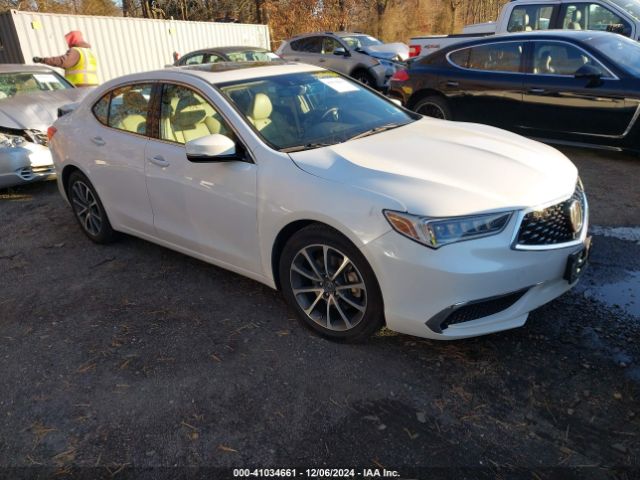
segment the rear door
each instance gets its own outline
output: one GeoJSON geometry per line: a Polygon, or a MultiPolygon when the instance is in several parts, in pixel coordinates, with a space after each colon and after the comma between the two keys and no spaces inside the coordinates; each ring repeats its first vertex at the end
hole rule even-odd
{"type": "Polygon", "coordinates": [[[530,72],[526,79],[523,100],[524,109],[520,125],[532,136],[538,135],[549,138],[563,137],[567,134],[575,134],[585,138],[623,135],[635,112],[625,104],[625,95],[619,91],[619,79],[588,52],[578,46],[565,41],[545,40],[531,43],[529,68],[530,72]],[[585,78],[576,78],[576,74],[585,68],[594,68],[601,72],[602,77],[600,82],[593,82],[585,78]]]}
{"type": "Polygon", "coordinates": [[[322,57],[323,36],[312,36],[292,41],[290,45],[293,52],[287,55],[287,59],[315,65],[323,65],[320,61],[322,57]]]}
{"type": "Polygon", "coordinates": [[[524,76],[522,72],[524,59],[524,43],[519,41],[508,41],[483,44],[452,51],[446,56],[452,67],[444,71],[438,80],[439,84],[438,89],[448,97],[454,120],[484,123],[509,129],[520,113],[524,76]]]}
{"type": "Polygon", "coordinates": [[[97,122],[84,127],[85,135],[79,136],[75,141],[82,145],[82,150],[87,156],[91,166],[90,175],[114,225],[123,226],[133,231],[148,234],[154,234],[152,210],[146,190],[144,153],[148,140],[148,122],[149,106],[153,87],[153,83],[140,83],[119,87],[106,94],[94,106],[92,110],[97,122]]]}

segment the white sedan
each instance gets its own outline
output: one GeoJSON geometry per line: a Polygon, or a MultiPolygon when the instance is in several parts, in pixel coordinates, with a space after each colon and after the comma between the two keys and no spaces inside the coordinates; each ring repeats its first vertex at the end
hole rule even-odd
{"type": "Polygon", "coordinates": [[[492,127],[422,118],[358,83],[333,72],[307,65],[283,63],[275,64],[223,64],[142,73],[112,80],[92,92],[75,110],[59,119],[49,131],[60,191],[69,202],[84,233],[94,242],[107,243],[122,231],[241,274],[280,290],[305,325],[331,339],[361,341],[384,325],[397,332],[437,339],[453,339],[481,335],[524,325],[529,312],[572,288],[584,267],[588,253],[587,202],[574,164],[553,148],[492,127]]]}

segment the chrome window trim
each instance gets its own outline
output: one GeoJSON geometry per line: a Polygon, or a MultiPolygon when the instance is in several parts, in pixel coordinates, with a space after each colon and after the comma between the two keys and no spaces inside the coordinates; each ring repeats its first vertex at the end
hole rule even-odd
{"type": "Polygon", "coordinates": [[[584,203],[584,216],[583,225],[579,236],[577,239],[567,242],[543,245],[522,245],[518,244],[518,236],[522,222],[526,214],[537,210],[541,210],[558,204],[566,201],[574,195],[575,191],[566,198],[545,203],[534,207],[530,207],[519,211],[516,217],[516,227],[512,236],[511,243],[511,249],[523,251],[539,251],[561,249],[576,246],[584,243],[587,235],[589,215],[589,207],[586,195],[583,189],[582,196],[584,203]]]}
{"type": "Polygon", "coordinates": [[[603,76],[602,79],[615,80],[620,79],[606,67],[589,52],[580,46],[570,42],[562,40],[551,39],[547,40],[541,39],[525,39],[523,40],[518,40],[498,41],[490,42],[459,48],[451,51],[446,54],[446,58],[449,64],[455,68],[465,71],[488,73],[495,73],[517,75],[524,75],[538,77],[551,77],[574,78],[574,75],[547,74],[536,74],[532,72],[514,72],[498,70],[485,70],[460,66],[450,59],[450,55],[454,53],[476,47],[499,44],[515,43],[519,43],[523,44],[527,43],[538,42],[561,43],[569,45],[582,51],[596,62],[605,71],[611,76],[603,76]]]}

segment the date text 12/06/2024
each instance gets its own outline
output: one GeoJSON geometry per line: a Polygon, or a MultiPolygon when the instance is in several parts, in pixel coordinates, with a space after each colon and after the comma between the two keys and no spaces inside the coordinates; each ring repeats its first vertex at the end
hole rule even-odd
{"type": "Polygon", "coordinates": [[[299,469],[278,469],[270,468],[264,469],[260,468],[256,469],[238,469],[233,469],[233,478],[295,478],[297,477],[308,478],[397,478],[400,476],[399,472],[382,468],[343,469],[321,468],[299,469]]]}

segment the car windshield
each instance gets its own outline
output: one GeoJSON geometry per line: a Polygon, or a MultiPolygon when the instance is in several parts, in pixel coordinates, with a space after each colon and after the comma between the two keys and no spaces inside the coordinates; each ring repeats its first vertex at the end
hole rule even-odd
{"type": "Polygon", "coordinates": [[[622,36],[613,34],[609,35],[596,37],[591,40],[592,45],[615,63],[628,72],[636,76],[640,76],[640,45],[638,42],[622,36]]]}
{"type": "Polygon", "coordinates": [[[17,95],[41,91],[51,91],[72,88],[68,83],[54,72],[44,72],[40,73],[34,72],[12,72],[10,73],[0,73],[0,99],[13,97],[17,95]]]}
{"type": "Polygon", "coordinates": [[[372,46],[381,45],[384,43],[379,40],[371,36],[365,35],[354,35],[352,36],[347,36],[341,37],[342,41],[347,44],[350,49],[354,49],[372,46]]]}
{"type": "Polygon", "coordinates": [[[340,143],[353,138],[400,126],[412,122],[416,117],[357,83],[330,71],[289,74],[218,85],[220,90],[237,108],[267,143],[280,150],[286,151],[303,150],[340,143]]]}
{"type": "Polygon", "coordinates": [[[252,50],[242,50],[231,52],[227,52],[226,55],[230,61],[237,62],[244,62],[248,61],[252,62],[256,61],[260,62],[264,62],[276,60],[281,59],[277,55],[269,51],[265,50],[252,50]]]}
{"type": "Polygon", "coordinates": [[[614,4],[633,16],[636,20],[640,21],[640,0],[611,0],[614,4]]]}

